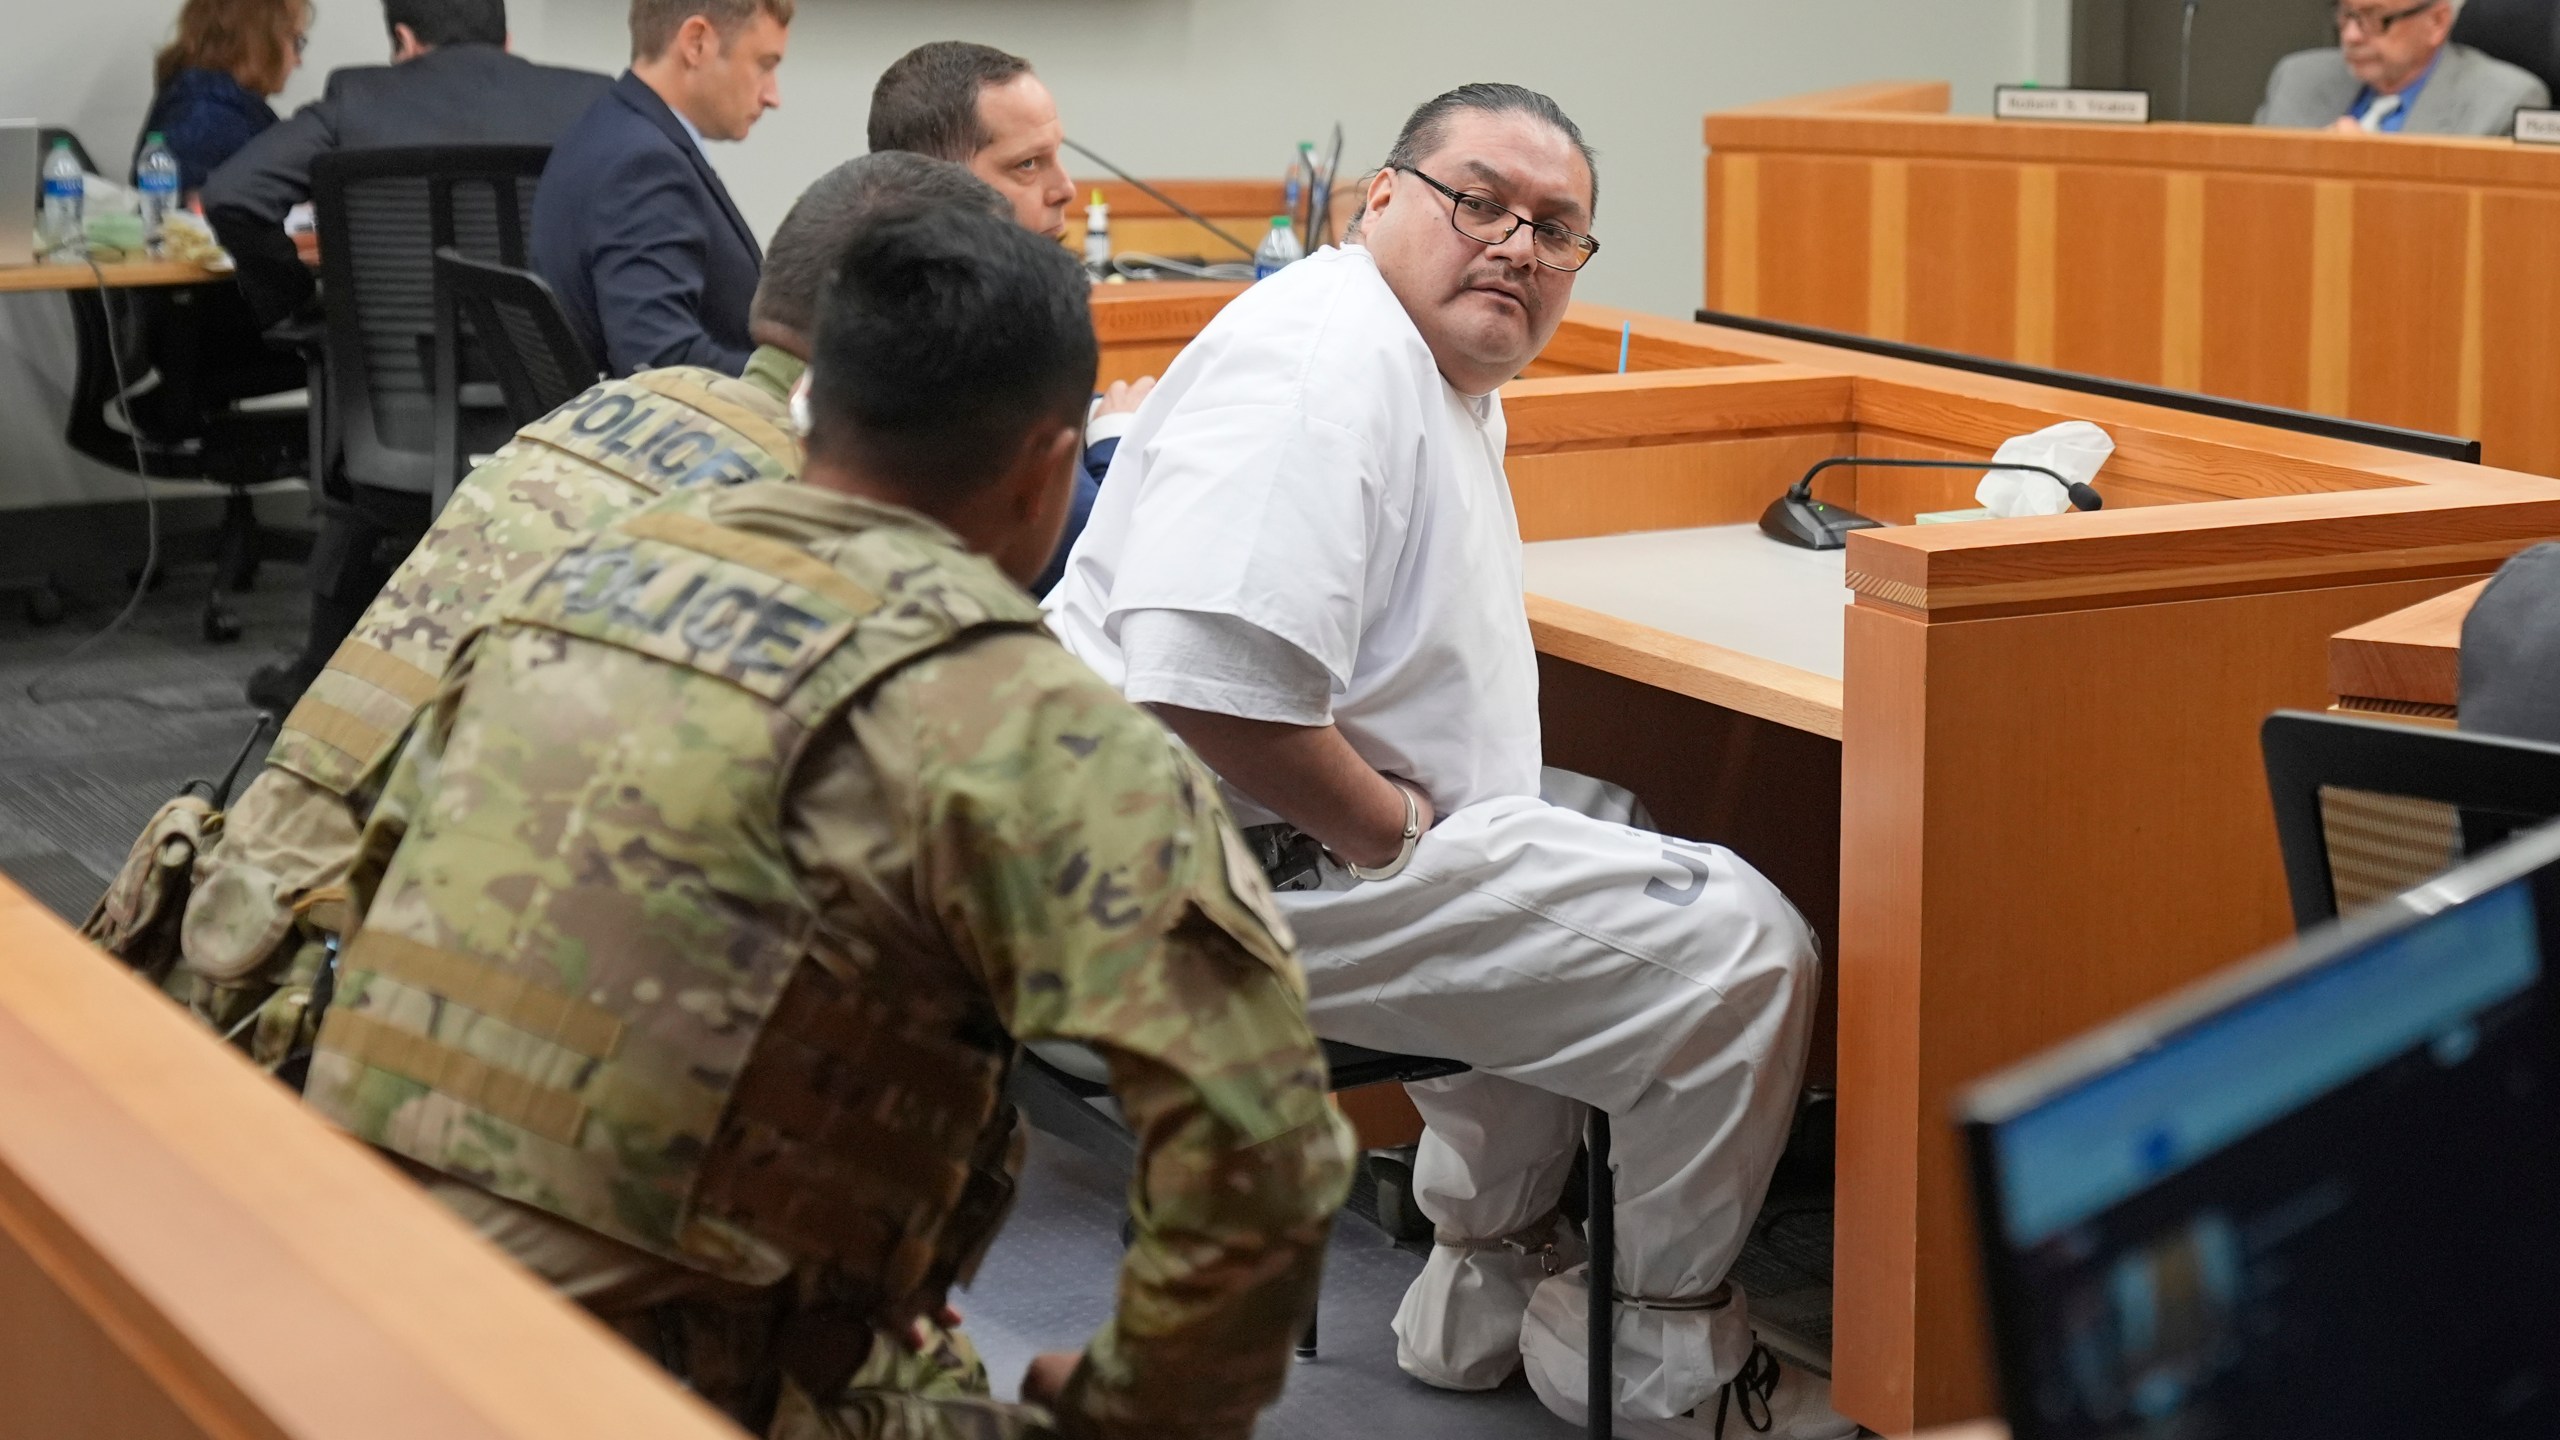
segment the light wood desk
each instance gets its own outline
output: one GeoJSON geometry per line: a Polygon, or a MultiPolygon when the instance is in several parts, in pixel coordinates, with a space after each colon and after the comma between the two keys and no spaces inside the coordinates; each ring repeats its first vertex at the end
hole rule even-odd
{"type": "Polygon", "coordinates": [[[87,264],[39,264],[0,266],[0,294],[89,290],[97,287],[102,276],[108,288],[144,288],[206,283],[227,279],[225,274],[209,271],[190,263],[149,260],[101,263],[94,272],[87,264]]]}
{"type": "Polygon", "coordinates": [[[2459,656],[2462,625],[2488,583],[2484,581],[2461,587],[2398,612],[2341,632],[2330,642],[2331,682],[2335,708],[2344,713],[2449,726],[2455,723],[2459,698],[2459,656]]]}
{"type": "Polygon", "coordinates": [[[481,1241],[405,1178],[303,1109],[297,1100],[3,879],[0,886],[0,1214],[0,1431],[73,1440],[550,1440],[578,1434],[653,1440],[738,1440],[738,1433],[616,1338],[481,1241]]]}
{"type": "Polygon", "coordinates": [[[1949,116],[1946,85],[1900,84],[1841,91],[1708,116],[1706,297],[1712,309],[2482,440],[2489,464],[2560,475],[2560,412],[2549,387],[2560,354],[2560,152],[2486,139],[2328,134],[2180,124],[2138,127],[2020,122],[1949,116]]]}

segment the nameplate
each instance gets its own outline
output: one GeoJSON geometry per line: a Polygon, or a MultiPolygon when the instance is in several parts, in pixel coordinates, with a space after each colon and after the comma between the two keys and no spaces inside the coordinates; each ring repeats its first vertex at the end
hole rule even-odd
{"type": "Polygon", "coordinates": [[[2148,91],[2000,86],[1995,91],[1994,117],[1998,119],[2143,125],[2149,123],[2151,99],[2148,91]]]}
{"type": "Polygon", "coordinates": [[[2560,109],[2521,109],[2515,115],[2513,137],[2518,144],[2560,146],[2560,109]]]}

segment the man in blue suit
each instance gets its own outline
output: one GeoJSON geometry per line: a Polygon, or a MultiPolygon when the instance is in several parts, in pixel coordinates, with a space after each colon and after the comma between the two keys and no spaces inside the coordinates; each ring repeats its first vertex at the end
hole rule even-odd
{"type": "Polygon", "coordinates": [[[573,325],[612,375],[677,364],[739,373],[753,348],[746,322],[762,264],[757,241],[703,152],[704,141],[741,141],[764,112],[779,105],[777,71],[786,47],[794,0],[631,0],[632,66],[557,142],[537,193],[531,235],[533,265],[558,293],[573,325]]]}

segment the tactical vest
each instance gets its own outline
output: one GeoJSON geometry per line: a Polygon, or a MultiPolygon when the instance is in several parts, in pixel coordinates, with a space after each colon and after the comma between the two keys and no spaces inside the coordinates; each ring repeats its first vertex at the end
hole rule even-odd
{"type": "MultiPolygon", "coordinates": [[[[150,892],[169,913],[137,934],[175,930],[183,963],[167,980],[173,994],[272,1068],[306,1049],[311,1039],[301,1000],[326,960],[325,940],[343,930],[342,883],[370,803],[360,792],[436,689],[457,644],[496,594],[582,536],[634,511],[667,489],[797,477],[802,453],[768,390],[700,368],[670,368],[598,385],[520,432],[495,463],[456,491],[435,528],[402,565],[288,717],[267,761],[184,882],[150,892]]],[[[130,943],[116,951],[139,963],[154,958],[130,943]]]]}
{"type": "Polygon", "coordinates": [[[780,418],[757,413],[751,402],[766,399],[736,379],[698,368],[680,366],[599,384],[518,433],[502,461],[524,468],[553,461],[530,501],[520,480],[458,490],[453,507],[486,507],[477,524],[440,525],[400,569],[287,718],[268,759],[338,796],[349,796],[379,766],[438,685],[453,650],[490,598],[572,538],[592,532],[669,490],[798,477],[802,448],[780,418]]]}
{"type": "Polygon", "coordinates": [[[562,555],[471,640],[455,672],[461,684],[425,723],[444,728],[438,770],[344,959],[337,1001],[323,1024],[305,1095],[325,1114],[371,1142],[649,1252],[747,1284],[822,1266],[850,1312],[895,1325],[939,1302],[935,1289],[983,1235],[955,1233],[976,1152],[998,1114],[1013,1045],[974,986],[917,982],[936,957],[878,953],[864,937],[829,933],[803,894],[783,837],[784,799],[809,738],[883,676],[974,631],[1038,625],[1038,610],[988,565],[892,525],[834,541],[829,561],[791,543],[713,524],[698,497],[671,497],[562,555]]]}

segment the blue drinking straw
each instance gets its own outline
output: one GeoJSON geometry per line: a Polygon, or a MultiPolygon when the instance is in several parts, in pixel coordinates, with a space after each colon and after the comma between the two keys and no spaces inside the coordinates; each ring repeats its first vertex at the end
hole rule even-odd
{"type": "Polygon", "coordinates": [[[1627,322],[1622,329],[1621,350],[1618,365],[1618,373],[1624,375],[1628,370],[1632,327],[1631,322],[1627,322]]]}

